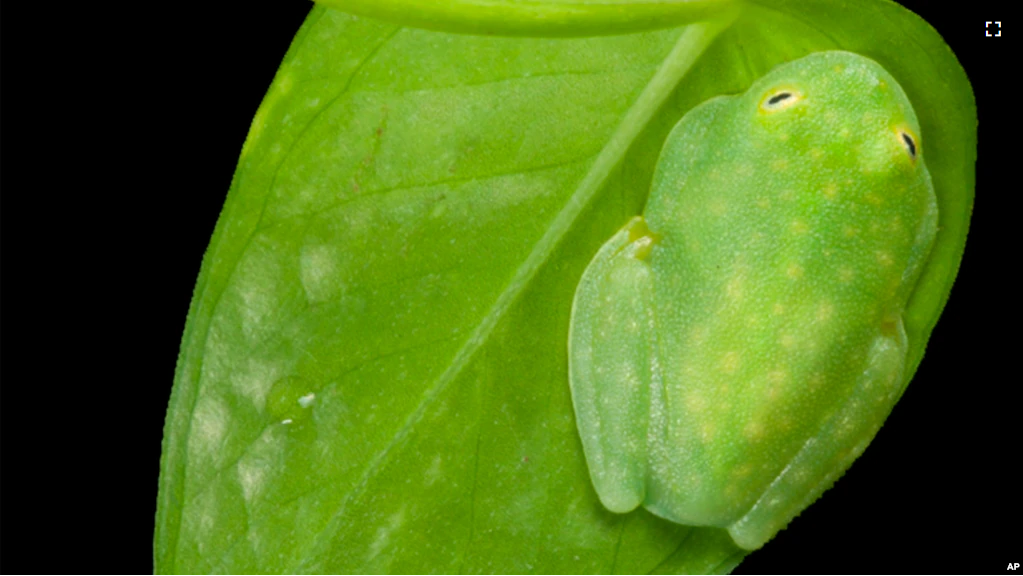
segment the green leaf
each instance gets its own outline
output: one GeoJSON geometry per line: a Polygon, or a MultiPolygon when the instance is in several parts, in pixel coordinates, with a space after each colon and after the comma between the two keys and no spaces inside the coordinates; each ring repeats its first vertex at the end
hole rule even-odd
{"type": "MultiPolygon", "coordinates": [[[[847,49],[877,60],[897,78],[915,105],[942,215],[937,245],[906,319],[915,368],[960,264],[972,204],[976,117],[971,88],[955,57],[934,30],[907,10],[883,0],[855,2],[764,0],[687,27],[581,38],[485,37],[415,29],[316,7],[298,34],[252,124],[223,212],[203,262],[185,331],[166,423],[154,548],[156,572],[660,572],[729,572],[744,556],[723,530],[679,526],[640,511],[618,516],[603,509],[591,485],[576,430],[567,380],[566,340],[570,305],[580,274],[602,243],[643,207],[658,152],[669,130],[688,109],[715,95],[739,92],[775,65],[823,49],[847,49]]],[[[584,34],[620,32],[607,19],[584,34]]],[[[538,27],[530,34],[579,35],[538,27]]],[[[406,24],[434,17],[424,8],[406,24]]]]}

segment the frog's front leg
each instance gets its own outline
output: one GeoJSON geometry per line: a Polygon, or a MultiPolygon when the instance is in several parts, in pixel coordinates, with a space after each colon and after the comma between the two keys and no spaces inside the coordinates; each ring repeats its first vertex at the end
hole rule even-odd
{"type": "Polygon", "coordinates": [[[658,237],[648,230],[644,218],[637,216],[603,245],[583,274],[574,298],[569,339],[570,383],[577,423],[592,481],[604,507],[619,513],[631,511],[643,502],[646,495],[647,451],[651,393],[660,388],[654,308],[652,275],[647,259],[658,237]]]}
{"type": "Polygon", "coordinates": [[[756,549],[763,545],[798,514],[810,505],[846,471],[874,437],[905,387],[904,374],[908,343],[901,316],[882,323],[879,335],[874,338],[868,356],[867,367],[859,376],[847,401],[821,425],[818,433],[806,440],[803,446],[746,514],[728,528],[735,542],[746,549],[756,549]]]}

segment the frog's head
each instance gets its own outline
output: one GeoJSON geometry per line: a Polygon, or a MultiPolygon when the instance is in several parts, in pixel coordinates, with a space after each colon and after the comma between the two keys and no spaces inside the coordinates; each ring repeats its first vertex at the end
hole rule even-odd
{"type": "Polygon", "coordinates": [[[849,52],[829,51],[821,52],[776,68],[756,82],[745,95],[741,108],[757,137],[784,147],[819,168],[841,170],[851,177],[878,179],[886,182],[916,179],[923,168],[919,124],[908,99],[896,80],[873,60],[849,52]]]}

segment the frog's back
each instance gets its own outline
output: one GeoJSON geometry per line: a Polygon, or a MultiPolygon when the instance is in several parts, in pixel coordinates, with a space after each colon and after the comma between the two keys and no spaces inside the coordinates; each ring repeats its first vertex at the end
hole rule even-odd
{"type": "Polygon", "coordinates": [[[650,257],[661,351],[677,351],[662,357],[664,403],[700,417],[672,419],[673,410],[654,411],[651,449],[652,479],[647,506],[659,514],[687,523],[727,525],[746,512],[802,448],[849,399],[880,333],[896,339],[903,309],[935,232],[936,210],[931,180],[923,163],[917,119],[898,82],[873,61],[845,52],[818,53],[772,71],[742,95],[712,100],[685,117],[666,143],[645,216],[651,230],[663,237],[650,257]]]}

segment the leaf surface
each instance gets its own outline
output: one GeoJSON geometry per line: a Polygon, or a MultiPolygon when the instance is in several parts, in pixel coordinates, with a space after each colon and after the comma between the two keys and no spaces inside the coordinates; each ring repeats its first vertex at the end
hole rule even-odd
{"type": "Polygon", "coordinates": [[[687,27],[578,38],[487,37],[424,30],[316,7],[301,28],[252,124],[226,203],[202,266],[184,335],[166,424],[155,542],[156,572],[620,572],[728,572],[744,555],[722,530],[679,526],[640,511],[618,516],[603,509],[591,485],[576,430],[567,380],[566,339],[571,302],[580,274],[601,244],[643,206],[662,140],[686,111],[712,96],[739,92],[775,65],[820,49],[847,49],[876,59],[898,79],[917,109],[942,215],[938,246],[910,308],[907,325],[916,366],[959,266],[972,200],[976,121],[970,83],[937,33],[913,14],[889,2],[838,3],[761,1],[687,27]]]}
{"type": "Polygon", "coordinates": [[[678,26],[708,19],[727,11],[738,3],[734,0],[459,0],[433,0],[429,2],[418,0],[321,0],[321,4],[351,13],[388,21],[403,25],[451,32],[491,35],[552,36],[590,36],[627,33],[678,26]]]}

